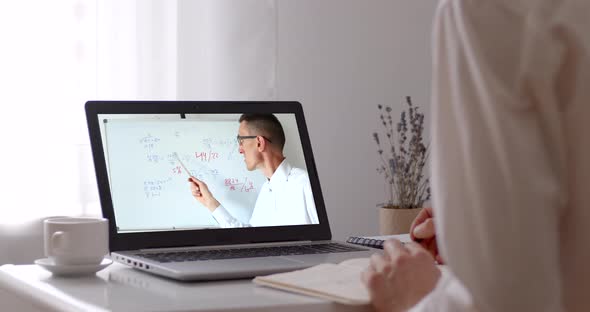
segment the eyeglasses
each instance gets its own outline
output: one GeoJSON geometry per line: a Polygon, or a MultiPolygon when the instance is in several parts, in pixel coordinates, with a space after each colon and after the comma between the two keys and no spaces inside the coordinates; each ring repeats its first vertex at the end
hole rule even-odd
{"type": "MultiPolygon", "coordinates": [[[[251,139],[259,137],[257,136],[243,136],[237,135],[236,139],[237,139],[239,145],[241,146],[243,144],[243,140],[247,139],[251,139]]],[[[268,138],[264,136],[260,136],[269,142],[270,143],[272,143],[272,141],[268,138]]]]}

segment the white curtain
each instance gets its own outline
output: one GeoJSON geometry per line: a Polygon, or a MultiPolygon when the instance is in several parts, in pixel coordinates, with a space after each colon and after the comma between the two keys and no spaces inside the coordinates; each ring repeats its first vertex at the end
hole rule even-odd
{"type": "Polygon", "coordinates": [[[3,118],[0,124],[0,141],[3,146],[0,164],[0,191],[1,223],[17,224],[40,216],[54,214],[73,214],[81,210],[79,147],[87,142],[82,102],[87,98],[95,96],[93,67],[94,51],[94,6],[91,1],[24,1],[5,1],[0,3],[0,37],[2,41],[0,52],[0,100],[3,118]]]}
{"type": "Polygon", "coordinates": [[[101,215],[83,106],[90,99],[116,100],[120,99],[271,100],[276,98],[276,35],[277,29],[276,2],[269,0],[58,0],[0,1],[0,103],[1,111],[0,134],[0,263],[27,263],[42,255],[41,220],[47,216],[62,215],[101,215]]]}
{"type": "Polygon", "coordinates": [[[276,77],[278,45],[277,39],[278,29],[277,5],[275,0],[216,0],[204,1],[180,0],[178,4],[178,91],[177,95],[179,99],[197,99],[216,100],[225,99],[248,100],[272,100],[277,98],[277,86],[276,77]]]}

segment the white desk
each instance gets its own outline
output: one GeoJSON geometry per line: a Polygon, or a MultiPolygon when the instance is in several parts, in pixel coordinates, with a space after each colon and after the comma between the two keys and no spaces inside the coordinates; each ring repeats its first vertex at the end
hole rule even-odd
{"type": "Polygon", "coordinates": [[[9,293],[20,297],[43,311],[184,311],[371,311],[370,306],[346,306],[322,300],[254,285],[250,280],[184,283],[162,278],[138,271],[120,264],[115,263],[93,276],[73,278],[53,277],[50,273],[35,265],[5,265],[0,267],[0,287],[9,293]]]}
{"type": "MultiPolygon", "coordinates": [[[[120,264],[115,263],[93,276],[73,278],[55,277],[50,273],[35,265],[0,265],[0,288],[11,295],[18,296],[30,306],[38,307],[40,311],[192,311],[338,311],[342,312],[355,311],[372,311],[371,306],[349,306],[254,285],[250,280],[243,280],[208,282],[195,282],[191,283],[179,282],[141,272],[120,264]]],[[[409,240],[406,234],[397,237],[403,241],[409,240]]]]}

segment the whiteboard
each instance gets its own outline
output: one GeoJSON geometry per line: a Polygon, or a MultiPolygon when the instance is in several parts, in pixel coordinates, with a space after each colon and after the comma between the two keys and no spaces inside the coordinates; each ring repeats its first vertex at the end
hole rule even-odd
{"type": "Polygon", "coordinates": [[[239,123],[235,121],[215,120],[148,120],[126,119],[104,119],[103,124],[106,162],[108,167],[112,199],[118,231],[182,229],[189,228],[207,228],[219,226],[206,207],[202,206],[191,194],[187,175],[172,153],[177,153],[192,175],[205,182],[218,201],[236,218],[245,223],[249,221],[259,191],[266,179],[260,171],[248,171],[244,163],[243,156],[239,153],[236,139],[239,123]]]}

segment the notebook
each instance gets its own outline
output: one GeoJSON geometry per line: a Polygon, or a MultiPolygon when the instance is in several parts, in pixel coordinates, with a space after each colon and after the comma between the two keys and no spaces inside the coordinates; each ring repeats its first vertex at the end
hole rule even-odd
{"type": "Polygon", "coordinates": [[[185,101],[89,101],[85,107],[103,217],[109,220],[109,240],[112,259],[143,271],[180,280],[207,280],[245,278],[305,268],[322,263],[338,263],[351,258],[368,257],[373,253],[369,248],[333,241],[301,104],[297,102],[207,102],[185,101]]]}
{"type": "Polygon", "coordinates": [[[380,239],[376,239],[363,237],[353,236],[349,236],[346,242],[349,243],[364,246],[366,246],[379,249],[383,249],[383,245],[385,241],[386,240],[380,239]]]}
{"type": "Polygon", "coordinates": [[[328,263],[320,264],[313,267],[295,271],[256,277],[253,281],[255,284],[319,298],[325,299],[343,304],[354,305],[366,305],[370,303],[370,296],[368,290],[362,282],[361,277],[362,272],[369,266],[370,258],[356,258],[354,259],[349,259],[338,264],[328,263]]]}
{"type": "Polygon", "coordinates": [[[400,241],[405,244],[406,243],[412,241],[409,234],[398,234],[394,235],[374,236],[349,236],[346,240],[347,243],[359,245],[379,249],[383,249],[385,241],[389,239],[396,239],[400,241]]]}

